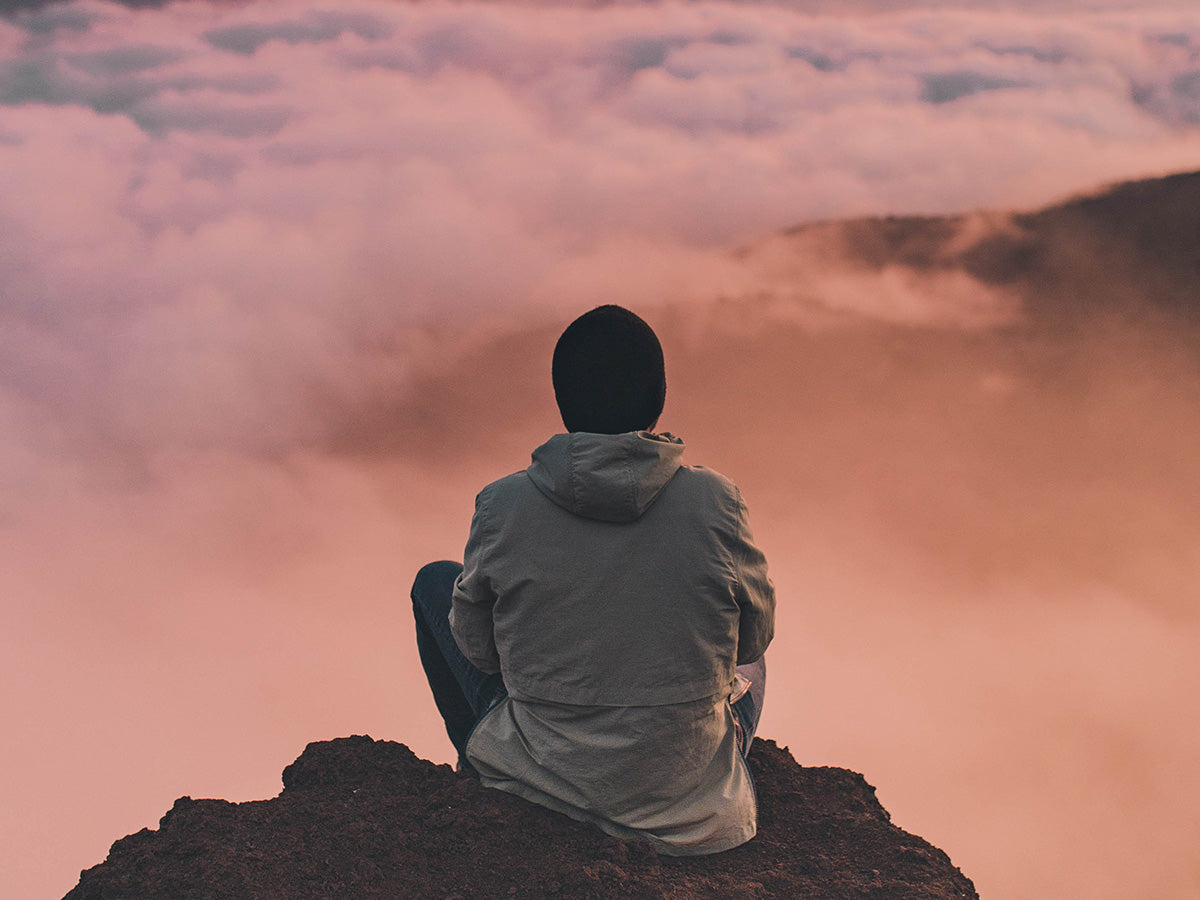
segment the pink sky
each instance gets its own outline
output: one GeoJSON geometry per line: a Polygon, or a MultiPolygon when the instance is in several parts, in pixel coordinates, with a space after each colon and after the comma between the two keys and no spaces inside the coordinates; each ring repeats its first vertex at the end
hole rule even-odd
{"type": "Polygon", "coordinates": [[[900,825],[944,848],[987,897],[1175,898],[1200,892],[1197,710],[1195,509],[1196,369],[1159,337],[1095,335],[1046,383],[1028,360],[1007,363],[985,335],[1015,314],[1007,298],[955,278],[869,277],[762,242],[795,223],[854,215],[1029,208],[1114,180],[1196,168],[1200,155],[1200,12],[1153,3],[1067,14],[1068,3],[870,13],[870,4],[661,4],[568,9],[481,3],[278,2],[233,6],[190,3],[139,12],[83,1],[0,20],[0,697],[4,790],[0,894],[58,897],[122,835],[153,824],[178,795],[265,798],[306,742],[358,732],[404,742],[431,760],[450,758],[410,640],[406,588],[422,561],[460,555],[476,489],[525,463],[529,449],[558,427],[546,380],[556,329],[596,302],[629,303],[664,330],[672,388],[663,424],[689,440],[691,462],[712,464],[742,484],[781,593],[780,631],[764,728],[805,763],[862,770],[900,825]],[[967,361],[937,355],[898,374],[888,403],[861,395],[892,350],[828,331],[795,307],[797,287],[850,320],[979,332],[987,353],[967,361]],[[819,365],[788,356],[816,334],[819,365]],[[971,428],[945,411],[982,409],[971,428]],[[730,251],[764,246],[748,265],[730,251]]]}

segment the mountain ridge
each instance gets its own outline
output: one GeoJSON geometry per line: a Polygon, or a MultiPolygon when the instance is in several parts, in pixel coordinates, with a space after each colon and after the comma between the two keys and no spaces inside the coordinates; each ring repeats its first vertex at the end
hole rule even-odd
{"type": "MultiPolygon", "coordinates": [[[[893,265],[919,273],[960,271],[986,287],[1008,290],[1021,298],[1025,315],[1040,324],[1063,326],[1098,313],[1160,317],[1200,325],[1200,302],[1193,287],[1200,276],[1200,170],[1152,178],[1123,181],[1030,211],[985,210],[947,215],[894,215],[818,221],[794,226],[763,242],[762,247],[780,242],[799,251],[816,245],[846,264],[875,273],[893,265]]],[[[741,251],[740,258],[752,262],[761,249],[757,245],[741,251]]]]}

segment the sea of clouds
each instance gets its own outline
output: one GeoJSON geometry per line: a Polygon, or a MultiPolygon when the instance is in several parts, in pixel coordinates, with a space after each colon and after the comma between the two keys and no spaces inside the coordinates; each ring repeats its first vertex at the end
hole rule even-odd
{"type": "MultiPolygon", "coordinates": [[[[409,742],[419,753],[448,759],[427,701],[401,599],[416,564],[457,553],[478,486],[522,463],[528,439],[557,427],[542,365],[557,328],[602,301],[689,323],[698,347],[773,329],[711,313],[720,298],[753,298],[777,313],[801,295],[831,313],[888,324],[983,330],[1014,315],[1009,300],[960,277],[843,272],[814,249],[799,264],[769,239],[802,221],[880,214],[1030,208],[1119,179],[1195,168],[1200,159],[1200,12],[1168,5],[1067,11],[1072,4],[887,9],[890,4],[655,3],[598,7],[446,2],[173,3],[157,10],[87,0],[17,10],[0,19],[0,764],[15,778],[0,835],[13,897],[63,893],[110,841],[153,822],[179,794],[251,798],[275,793],[279,771],[305,743],[357,731],[409,742]],[[767,246],[770,266],[746,266],[742,248],[767,246]]],[[[957,397],[957,373],[929,379],[913,407],[843,404],[797,414],[778,428],[835,475],[827,486],[829,521],[813,522],[783,513],[792,495],[771,493],[788,460],[753,445],[724,453],[720,426],[683,394],[671,396],[679,416],[738,480],[757,483],[762,537],[789,598],[779,659],[797,659],[794,699],[777,692],[770,730],[808,762],[860,765],[901,822],[938,844],[975,876],[987,896],[1129,897],[1130,885],[1153,884],[1161,897],[1200,877],[1187,860],[1150,865],[1155,847],[1182,858],[1197,786],[1174,781],[1196,744],[1171,713],[1198,682],[1188,661],[1195,625],[1102,583],[1066,584],[1054,605],[1007,586],[979,607],[946,613],[963,588],[918,567],[942,553],[967,563],[975,545],[913,557],[876,516],[868,490],[889,483],[888,465],[954,501],[955,478],[921,482],[921,462],[942,451],[935,398],[957,397]],[[929,435],[839,489],[872,434],[929,435]],[[813,449],[805,428],[828,422],[828,449],[813,449]],[[867,564],[843,548],[879,543],[867,564]]],[[[981,397],[1013,397],[1011,419],[1043,442],[1015,470],[1033,474],[1083,430],[1123,410],[1097,454],[1164,426],[1118,377],[1089,381],[1090,356],[1061,366],[1089,390],[1058,386],[1046,408],[1021,372],[982,373],[981,397]]],[[[1195,525],[1158,471],[1123,504],[1050,507],[1049,516],[1123,513],[1150,526],[1195,525]]],[[[1192,558],[1155,556],[1148,537],[1136,585],[1184,572],[1192,558]]],[[[762,427],[795,385],[749,385],[762,427]]],[[[703,384],[704,355],[682,364],[676,384],[703,384]]],[[[1184,389],[1164,409],[1190,429],[1184,389]]],[[[1070,544],[1079,559],[1100,560],[1109,545],[1070,544]]],[[[1038,516],[1038,482],[1014,492],[1038,516]]]]}
{"type": "Polygon", "coordinates": [[[659,4],[593,9],[467,3],[285,2],[231,6],[187,2],[141,12],[95,1],[59,4],[0,19],[0,352],[7,459],[36,438],[39,454],[101,444],[152,448],[168,444],[274,450],[318,436],[325,411],[308,403],[313,384],[335,399],[402,376],[424,325],[558,315],[609,299],[638,305],[750,290],[729,268],[726,251],[800,221],[851,215],[1028,206],[1122,177],[1186,168],[1200,155],[1200,14],[1147,10],[1067,15],[937,10],[854,18],[735,3],[659,4]]]}

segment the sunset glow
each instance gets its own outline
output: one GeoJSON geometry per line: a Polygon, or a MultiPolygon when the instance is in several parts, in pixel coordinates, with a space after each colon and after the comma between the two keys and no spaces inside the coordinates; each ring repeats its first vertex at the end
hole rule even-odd
{"type": "Polygon", "coordinates": [[[527,463],[530,450],[559,428],[548,379],[551,348],[564,323],[599,302],[628,304],[660,331],[667,354],[668,400],[660,425],[688,441],[687,462],[715,467],[741,484],[779,591],[779,626],[762,729],[804,763],[861,770],[899,825],[944,849],[988,900],[1182,898],[1200,894],[1200,732],[1200,618],[1200,356],[1195,333],[1143,312],[1144,272],[1060,236],[1054,250],[1079,280],[1040,298],[1062,314],[1032,313],[1025,293],[948,264],[871,264],[843,225],[793,226],[870,216],[955,215],[946,246],[967,247],[1018,228],[1010,217],[1121,181],[1200,169],[1200,10],[1164,2],[959,4],[674,2],[588,6],[485,2],[177,2],[151,10],[73,0],[0,16],[0,691],[4,897],[60,896],[123,835],[154,825],[176,797],[268,798],[306,742],[365,732],[441,762],[452,755],[416,660],[407,590],[422,562],[461,556],[476,490],[527,463]],[[1129,305],[1094,316],[1085,299],[1120,277],[1129,305]]]}

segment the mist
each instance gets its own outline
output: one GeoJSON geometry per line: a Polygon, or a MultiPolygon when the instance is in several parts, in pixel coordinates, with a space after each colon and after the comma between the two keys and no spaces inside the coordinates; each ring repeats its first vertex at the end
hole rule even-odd
{"type": "MultiPolygon", "coordinates": [[[[357,732],[404,742],[434,761],[452,757],[414,654],[406,589],[422,562],[460,556],[477,489],[527,464],[529,451],[559,428],[547,375],[554,338],[573,316],[602,301],[630,304],[660,331],[668,356],[669,397],[662,425],[688,441],[687,461],[715,467],[741,484],[780,594],[780,624],[762,733],[790,746],[800,763],[861,769],[899,824],[945,849],[988,897],[1172,898],[1198,890],[1196,693],[1199,383],[1195,319],[1170,318],[1142,288],[1155,249],[1133,259],[1069,233],[1051,246],[1081,284],[1129,293],[1097,310],[1040,282],[983,277],[954,254],[1021,226],[1013,215],[1113,181],[1194,167],[1200,155],[1200,14],[1161,7],[1060,14],[1040,8],[876,11],[725,3],[550,9],[514,4],[174,4],[155,10],[73,1],[0,18],[0,621],[5,809],[5,893],[60,896],[120,836],[154,824],[178,795],[251,799],[275,795],[280,771],[309,742],[357,732]],[[833,221],[864,216],[957,214],[945,259],[864,261],[863,232],[833,221]]],[[[1165,268],[1152,283],[1187,296],[1190,282],[1165,268]]]]}

